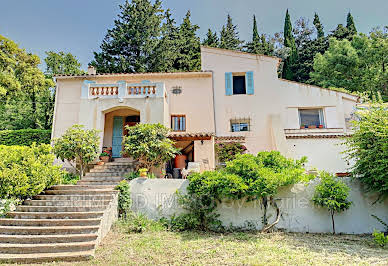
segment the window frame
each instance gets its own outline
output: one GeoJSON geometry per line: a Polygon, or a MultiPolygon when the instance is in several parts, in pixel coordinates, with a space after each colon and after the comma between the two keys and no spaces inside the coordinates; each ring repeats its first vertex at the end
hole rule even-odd
{"type": "Polygon", "coordinates": [[[251,131],[251,126],[250,119],[246,119],[246,118],[244,119],[230,119],[230,128],[231,132],[247,132],[251,131]],[[239,130],[235,131],[233,125],[237,125],[238,123],[239,130]],[[241,125],[246,125],[247,130],[241,130],[242,127],[245,127],[241,125]]]}
{"type": "Polygon", "coordinates": [[[172,132],[186,132],[187,126],[187,120],[186,115],[180,114],[174,114],[172,115],[171,116],[171,128],[172,132]],[[174,118],[178,118],[178,126],[179,130],[175,130],[174,127],[174,118]],[[180,129],[182,118],[184,119],[184,124],[183,122],[184,130],[180,129]]]}
{"type": "Polygon", "coordinates": [[[247,92],[247,87],[246,76],[246,72],[232,72],[232,95],[244,95],[248,95],[247,92]],[[237,93],[235,94],[234,91],[234,77],[243,77],[244,79],[244,85],[245,93],[237,93]]]}
{"type": "MultiPolygon", "coordinates": [[[[327,128],[326,125],[326,121],[324,113],[324,108],[320,108],[318,107],[316,108],[298,108],[299,126],[300,127],[302,126],[302,122],[301,111],[306,110],[318,110],[319,122],[320,125],[323,125],[323,128],[327,128]]],[[[314,126],[312,125],[306,125],[308,126],[307,129],[310,126],[314,126]]],[[[307,126],[304,124],[303,124],[303,125],[307,126]]]]}

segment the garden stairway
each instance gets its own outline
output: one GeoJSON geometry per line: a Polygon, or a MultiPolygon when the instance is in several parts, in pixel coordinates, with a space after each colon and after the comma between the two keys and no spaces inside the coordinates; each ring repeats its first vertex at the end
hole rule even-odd
{"type": "Polygon", "coordinates": [[[97,165],[75,185],[60,185],[54,186],[29,200],[25,200],[22,205],[18,206],[14,212],[8,213],[8,218],[0,219],[0,263],[34,263],[54,261],[79,261],[93,258],[96,246],[109,231],[113,222],[117,219],[117,202],[118,192],[114,188],[123,178],[124,174],[133,170],[133,163],[125,159],[120,159],[101,166],[97,165]]]}

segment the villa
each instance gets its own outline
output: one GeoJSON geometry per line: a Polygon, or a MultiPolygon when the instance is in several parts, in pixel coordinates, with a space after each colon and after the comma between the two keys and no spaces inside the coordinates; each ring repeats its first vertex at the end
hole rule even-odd
{"type": "Polygon", "coordinates": [[[196,72],[152,73],[125,73],[97,74],[93,67],[89,67],[87,75],[62,75],[56,76],[57,91],[55,105],[52,138],[58,137],[74,124],[80,124],[100,130],[101,147],[112,148],[113,158],[121,157],[122,139],[125,134],[125,125],[132,126],[138,123],[160,123],[171,129],[170,138],[174,140],[185,156],[186,162],[198,162],[203,170],[210,170],[216,168],[215,142],[239,141],[247,147],[249,153],[256,153],[263,150],[278,150],[286,156],[299,159],[303,156],[308,156],[308,167],[338,173],[347,171],[349,164],[341,153],[345,148],[341,146],[342,138],[350,133],[349,121],[358,101],[358,97],[351,94],[280,79],[277,72],[281,59],[274,57],[208,47],[201,47],[202,71],[196,72]]]}

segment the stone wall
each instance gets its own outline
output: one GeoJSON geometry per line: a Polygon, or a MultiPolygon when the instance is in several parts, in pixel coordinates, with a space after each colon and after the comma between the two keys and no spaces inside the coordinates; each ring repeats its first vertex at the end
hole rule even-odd
{"type": "MultiPolygon", "coordinates": [[[[329,214],[327,210],[315,207],[311,201],[317,181],[313,181],[308,184],[298,184],[284,188],[280,191],[277,198],[278,203],[281,207],[282,215],[277,228],[292,232],[331,233],[331,222],[329,214]]],[[[174,214],[180,214],[183,210],[179,207],[175,193],[177,190],[184,194],[188,184],[188,180],[172,179],[139,179],[131,180],[131,189],[133,204],[133,210],[144,214],[153,219],[157,219],[161,217],[168,217],[174,214]]],[[[358,182],[352,181],[347,179],[346,181],[351,188],[350,199],[353,203],[349,210],[335,216],[336,229],[337,233],[359,234],[370,233],[375,229],[384,230],[383,226],[371,216],[373,214],[388,222],[388,199],[381,203],[374,203],[377,197],[364,194],[358,182]]],[[[263,212],[262,208],[258,202],[246,202],[242,200],[240,201],[226,201],[221,204],[217,210],[224,225],[228,226],[232,225],[238,227],[254,226],[259,229],[262,227],[261,221],[263,212]]],[[[274,210],[271,208],[268,215],[271,222],[275,218],[274,210]]]]}

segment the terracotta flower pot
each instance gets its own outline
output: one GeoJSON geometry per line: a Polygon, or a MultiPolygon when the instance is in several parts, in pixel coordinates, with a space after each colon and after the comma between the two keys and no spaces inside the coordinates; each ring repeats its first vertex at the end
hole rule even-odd
{"type": "Polygon", "coordinates": [[[317,127],[315,125],[311,125],[307,127],[310,129],[315,129],[317,127]]]}
{"type": "Polygon", "coordinates": [[[104,162],[103,161],[99,161],[98,163],[97,161],[97,165],[104,165],[104,162]]]}
{"type": "Polygon", "coordinates": [[[100,160],[104,162],[105,163],[109,162],[110,157],[108,156],[100,156],[100,160]]]}

